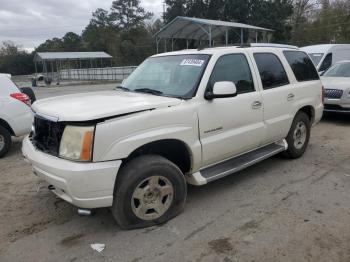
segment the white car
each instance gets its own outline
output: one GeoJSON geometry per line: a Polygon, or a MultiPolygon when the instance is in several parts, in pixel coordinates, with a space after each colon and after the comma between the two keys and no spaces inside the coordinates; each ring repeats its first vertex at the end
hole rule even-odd
{"type": "Polygon", "coordinates": [[[350,59],[350,44],[321,44],[319,45],[315,45],[303,47],[302,46],[301,50],[309,54],[317,69],[320,73],[324,72],[332,66],[341,61],[344,60],[350,59]]]}
{"type": "Polygon", "coordinates": [[[259,47],[224,47],[166,53],[153,56],[143,62],[120,87],[113,91],[98,92],[57,97],[36,102],[33,107],[36,114],[34,132],[24,139],[22,153],[31,164],[35,173],[49,183],[49,189],[63,199],[81,208],[89,209],[110,206],[114,217],[122,228],[144,227],[165,222],[183,210],[187,192],[186,182],[195,185],[202,185],[234,173],[278,153],[284,152],[290,159],[302,156],[308,145],[311,125],[321,120],[323,110],[321,81],[313,64],[307,54],[293,48],[259,47]]]}
{"type": "Polygon", "coordinates": [[[325,89],[324,111],[329,112],[346,113],[350,113],[350,60],[342,61],[338,63],[325,72],[321,78],[323,84],[325,89]]]}
{"type": "Polygon", "coordinates": [[[10,148],[12,143],[11,136],[22,136],[28,134],[31,130],[32,123],[33,119],[33,115],[30,107],[31,105],[31,101],[29,97],[25,94],[20,91],[17,87],[11,80],[11,75],[5,74],[0,74],[0,159],[8,152],[10,148]]]}

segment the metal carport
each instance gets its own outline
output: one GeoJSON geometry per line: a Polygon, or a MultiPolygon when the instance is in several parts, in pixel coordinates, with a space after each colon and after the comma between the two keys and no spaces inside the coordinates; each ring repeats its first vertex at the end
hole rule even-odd
{"type": "Polygon", "coordinates": [[[109,59],[109,66],[111,63],[112,56],[104,52],[37,52],[34,57],[35,69],[36,76],[38,72],[37,66],[40,62],[42,65],[42,71],[46,78],[53,80],[56,73],[57,80],[59,83],[60,79],[60,75],[59,73],[61,69],[70,69],[73,67],[78,68],[82,68],[82,63],[86,65],[84,66],[92,68],[95,65],[100,64],[101,68],[104,60],[109,59]]]}
{"type": "Polygon", "coordinates": [[[188,40],[206,40],[209,42],[209,46],[212,46],[212,39],[220,35],[225,35],[225,40],[227,46],[228,44],[228,33],[229,29],[240,29],[240,33],[239,36],[242,44],[243,44],[244,34],[243,30],[246,29],[255,31],[255,39],[257,43],[258,37],[258,31],[268,32],[272,32],[273,30],[265,28],[240,23],[205,19],[190,17],[179,16],[166,25],[158,32],[155,35],[157,47],[157,54],[159,50],[159,42],[163,39],[171,39],[172,43],[172,50],[174,43],[174,39],[186,39],[187,45],[188,48],[188,40]]]}

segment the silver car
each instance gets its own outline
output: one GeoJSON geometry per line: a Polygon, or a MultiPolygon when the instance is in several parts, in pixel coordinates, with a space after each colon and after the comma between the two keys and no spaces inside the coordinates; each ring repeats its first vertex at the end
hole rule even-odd
{"type": "Polygon", "coordinates": [[[350,113],[350,60],[339,62],[326,71],[321,78],[325,91],[324,111],[329,112],[350,113]]]}

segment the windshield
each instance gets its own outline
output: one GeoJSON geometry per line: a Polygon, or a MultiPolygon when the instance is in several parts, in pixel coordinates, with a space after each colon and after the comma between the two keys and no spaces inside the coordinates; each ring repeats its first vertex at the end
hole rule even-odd
{"type": "Polygon", "coordinates": [[[330,68],[324,75],[326,77],[350,77],[350,63],[339,63],[330,68]]]}
{"type": "Polygon", "coordinates": [[[204,55],[178,55],[159,57],[150,58],[146,60],[125,80],[120,88],[128,91],[143,92],[159,95],[184,98],[190,98],[194,96],[202,74],[210,57],[209,55],[204,55]]]}
{"type": "Polygon", "coordinates": [[[315,66],[317,66],[321,60],[324,54],[325,53],[309,53],[309,55],[313,62],[315,66]]]}

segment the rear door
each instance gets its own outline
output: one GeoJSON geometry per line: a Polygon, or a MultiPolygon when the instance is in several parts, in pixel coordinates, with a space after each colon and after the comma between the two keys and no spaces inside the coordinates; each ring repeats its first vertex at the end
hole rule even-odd
{"type": "Polygon", "coordinates": [[[243,53],[237,53],[233,54],[226,54],[219,57],[212,72],[206,91],[210,91],[216,82],[225,81],[230,81],[235,83],[237,88],[237,96],[228,98],[218,98],[211,100],[205,100],[199,107],[198,111],[199,119],[200,137],[202,145],[203,161],[203,165],[209,165],[245,152],[258,147],[261,142],[263,130],[263,120],[262,99],[257,87],[257,80],[251,69],[251,63],[243,53]]]}
{"type": "Polygon", "coordinates": [[[280,54],[273,50],[265,52],[252,52],[252,58],[255,62],[260,78],[260,83],[262,90],[262,96],[264,111],[264,120],[265,126],[262,143],[266,144],[277,141],[285,137],[288,133],[294,116],[293,113],[293,107],[296,97],[294,90],[294,86],[290,82],[285,69],[287,62],[280,59],[280,54]]]}

